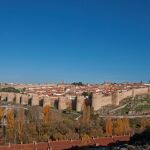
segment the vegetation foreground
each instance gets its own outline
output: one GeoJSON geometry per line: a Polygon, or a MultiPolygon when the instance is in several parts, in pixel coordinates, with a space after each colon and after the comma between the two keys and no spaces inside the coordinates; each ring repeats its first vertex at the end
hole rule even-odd
{"type": "Polygon", "coordinates": [[[67,140],[82,139],[86,144],[91,138],[104,137],[109,137],[115,135],[128,135],[141,132],[150,127],[150,121],[148,118],[136,119],[137,118],[131,119],[126,118],[128,117],[118,118],[113,118],[109,117],[105,118],[100,118],[99,115],[93,112],[90,106],[85,103],[83,107],[82,113],[78,113],[68,109],[62,112],[61,112],[49,106],[45,106],[44,108],[37,106],[28,107],[24,107],[0,108],[0,117],[1,123],[0,134],[3,144],[10,142],[11,143],[30,143],[34,141],[39,142],[50,140],[67,140]]]}

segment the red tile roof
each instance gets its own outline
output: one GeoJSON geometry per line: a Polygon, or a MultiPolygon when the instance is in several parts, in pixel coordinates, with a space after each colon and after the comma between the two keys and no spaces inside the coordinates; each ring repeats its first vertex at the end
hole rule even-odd
{"type": "MultiPolygon", "coordinates": [[[[38,143],[34,145],[35,144],[19,144],[11,145],[10,147],[8,146],[0,146],[0,150],[34,150],[35,146],[37,149],[38,150],[48,150],[46,149],[50,146],[52,149],[53,150],[61,150],[68,149],[73,147],[78,146],[80,147],[86,145],[80,140],[75,140],[71,141],[54,141],[44,142],[38,143]]],[[[129,141],[130,137],[128,136],[118,136],[116,137],[104,137],[100,138],[92,139],[91,140],[87,145],[92,145],[103,146],[107,146],[112,143],[116,143],[118,141],[129,141]]]]}

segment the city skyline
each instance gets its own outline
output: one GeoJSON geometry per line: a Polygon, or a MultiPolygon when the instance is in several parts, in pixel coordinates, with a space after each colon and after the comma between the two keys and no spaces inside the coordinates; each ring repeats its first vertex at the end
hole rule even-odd
{"type": "Polygon", "coordinates": [[[121,82],[129,81],[130,82],[139,82],[141,81],[148,82],[150,78],[149,62],[150,48],[149,42],[150,38],[150,20],[150,12],[149,7],[150,3],[148,0],[142,1],[138,0],[128,1],[111,0],[103,1],[96,0],[92,1],[88,0],[86,1],[82,0],[72,1],[66,0],[62,2],[61,0],[51,1],[38,1],[32,0],[20,1],[18,0],[14,1],[8,0],[0,2],[0,50],[1,54],[0,73],[0,82],[13,82],[22,83],[62,82],[76,82],[80,81],[86,83],[99,83],[104,81],[121,82]]]}

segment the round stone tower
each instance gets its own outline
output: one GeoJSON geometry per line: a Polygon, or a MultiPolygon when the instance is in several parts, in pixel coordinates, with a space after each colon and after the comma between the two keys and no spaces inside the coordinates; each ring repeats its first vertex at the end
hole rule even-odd
{"type": "Polygon", "coordinates": [[[21,103],[22,95],[19,93],[17,93],[16,96],[16,103],[19,104],[21,103]]]}
{"type": "Polygon", "coordinates": [[[15,93],[9,93],[8,96],[8,102],[14,102],[15,98],[15,93]]]}
{"type": "Polygon", "coordinates": [[[44,96],[44,106],[49,105],[47,106],[51,106],[50,96],[49,98],[49,96],[44,96]]]}
{"type": "Polygon", "coordinates": [[[58,108],[59,110],[63,110],[67,109],[67,98],[65,97],[60,97],[58,103],[58,108]]]}
{"type": "Polygon", "coordinates": [[[6,92],[1,92],[1,100],[7,100],[8,93],[6,92]]]}
{"type": "Polygon", "coordinates": [[[32,96],[32,105],[34,106],[38,106],[39,105],[40,97],[38,95],[34,94],[32,96]]]}
{"type": "Polygon", "coordinates": [[[27,105],[28,104],[29,96],[25,94],[22,94],[22,103],[20,104],[27,105]]]}
{"type": "Polygon", "coordinates": [[[119,105],[119,100],[118,96],[119,92],[118,91],[114,91],[116,92],[112,93],[112,104],[115,105],[119,105]]]}
{"type": "Polygon", "coordinates": [[[101,101],[102,95],[100,94],[93,94],[92,103],[93,110],[96,111],[101,108],[101,101]]]}
{"type": "Polygon", "coordinates": [[[77,112],[81,112],[82,111],[82,107],[84,103],[85,99],[84,96],[78,96],[77,99],[76,106],[76,110],[77,112]]]}

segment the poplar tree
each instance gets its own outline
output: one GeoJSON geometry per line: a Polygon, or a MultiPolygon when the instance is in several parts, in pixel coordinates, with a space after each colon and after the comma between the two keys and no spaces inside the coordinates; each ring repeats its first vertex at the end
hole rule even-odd
{"type": "Polygon", "coordinates": [[[7,131],[7,136],[9,141],[12,141],[14,137],[14,130],[15,124],[14,115],[14,111],[12,110],[8,110],[7,115],[7,129],[6,127],[7,131]]]}
{"type": "Polygon", "coordinates": [[[111,117],[110,119],[109,117],[106,121],[106,132],[107,136],[112,136],[113,126],[111,117]]]}
{"type": "Polygon", "coordinates": [[[51,111],[50,106],[46,105],[45,107],[44,105],[43,112],[43,121],[45,125],[49,125],[50,123],[51,116],[50,118],[51,114],[51,111]]]}
{"type": "Polygon", "coordinates": [[[84,103],[83,107],[82,116],[82,122],[85,124],[89,122],[90,120],[91,114],[91,110],[90,106],[85,103],[84,103]]]}

